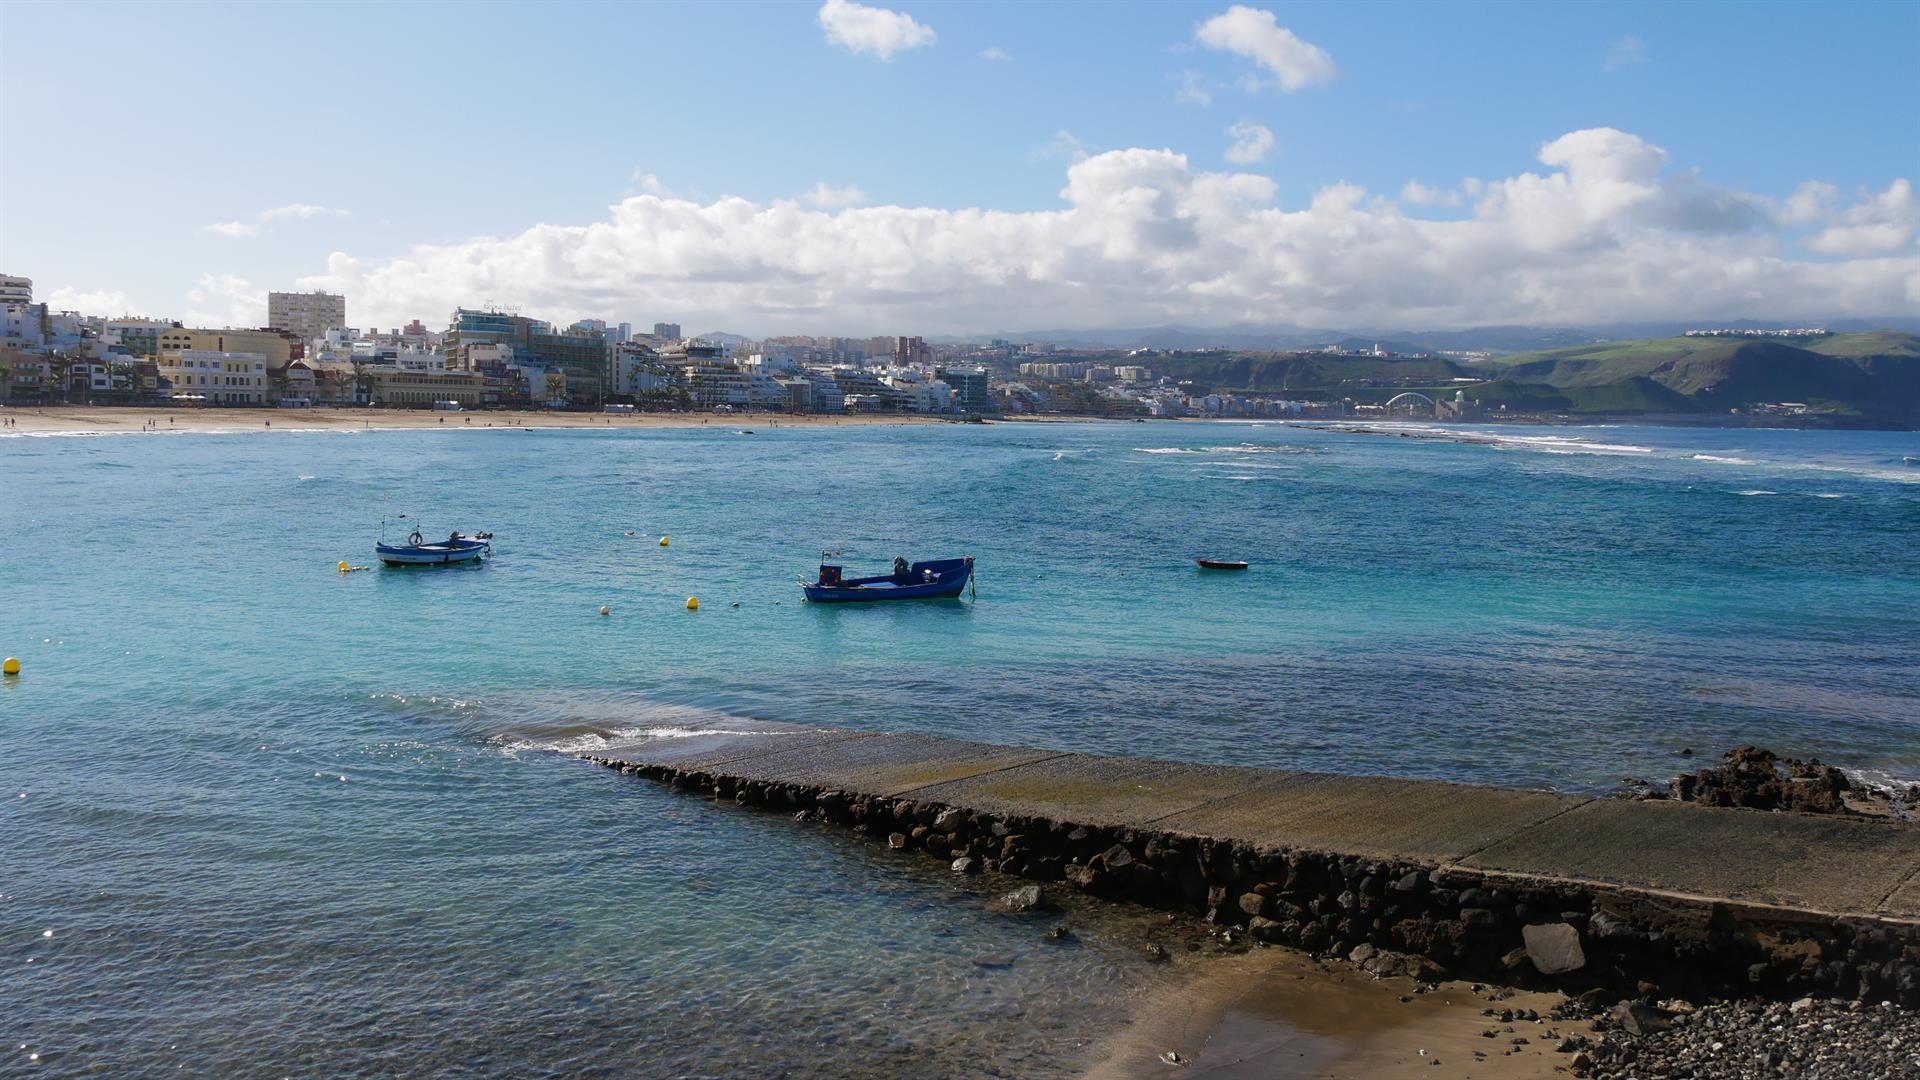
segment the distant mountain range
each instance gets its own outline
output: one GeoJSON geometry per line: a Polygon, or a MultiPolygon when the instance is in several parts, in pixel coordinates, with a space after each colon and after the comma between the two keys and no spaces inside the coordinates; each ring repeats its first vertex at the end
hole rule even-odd
{"type": "MultiPolygon", "coordinates": [[[[1701,327],[1755,329],[1804,324],[1712,319],[1704,320],[1626,323],[1577,327],[1496,325],[1454,330],[1428,330],[1309,327],[1287,324],[1243,324],[1211,328],[1176,325],[1101,329],[1046,329],[976,335],[931,337],[927,340],[940,343],[983,342],[997,338],[1022,343],[1047,343],[1066,348],[1149,348],[1159,350],[1217,349],[1274,351],[1322,347],[1331,344],[1349,348],[1371,348],[1376,344],[1390,352],[1484,351],[1510,353],[1558,349],[1610,341],[1670,337],[1701,327]]],[[[1920,317],[1889,317],[1885,318],[1817,320],[1805,324],[1846,332],[1886,329],[1920,332],[1920,317]]]]}

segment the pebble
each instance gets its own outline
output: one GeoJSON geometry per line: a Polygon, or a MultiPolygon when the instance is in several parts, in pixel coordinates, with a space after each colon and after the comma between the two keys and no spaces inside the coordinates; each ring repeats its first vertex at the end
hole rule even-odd
{"type": "Polygon", "coordinates": [[[1600,1080],[1655,1080],[1666,1077],[1739,1077],[1823,1080],[1920,1076],[1920,1014],[1883,1003],[1876,1005],[1804,998],[1792,1003],[1718,1002],[1697,1008],[1685,1022],[1635,1035],[1617,1025],[1609,1026],[1594,1040],[1568,1040],[1560,1048],[1580,1047],[1570,1064],[1575,1075],[1600,1080]]]}

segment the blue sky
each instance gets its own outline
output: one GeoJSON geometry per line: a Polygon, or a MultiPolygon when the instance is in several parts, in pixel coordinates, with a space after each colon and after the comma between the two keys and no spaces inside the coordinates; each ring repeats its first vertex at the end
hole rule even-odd
{"type": "MultiPolygon", "coordinates": [[[[826,4],[5,4],[0,13],[8,60],[0,69],[0,270],[34,276],[41,293],[159,315],[240,321],[263,291],[302,283],[347,289],[351,314],[443,322],[452,302],[503,301],[555,318],[672,319],[741,330],[956,331],[1112,321],[1374,321],[1404,313],[1406,325],[1675,315],[1672,290],[1711,279],[1698,315],[1767,316],[1769,305],[1875,303],[1885,315],[1920,311],[1912,190],[1920,149],[1909,62],[1920,41],[1920,5],[1252,4],[1210,39],[1200,28],[1230,14],[1230,4],[826,4]],[[1521,207],[1514,190],[1487,207],[1484,186],[1558,170],[1594,181],[1544,218],[1588,215],[1530,280],[1506,272],[1540,253],[1538,221],[1475,236],[1426,228],[1521,207]],[[1544,163],[1542,146],[1599,128],[1665,151],[1629,198],[1602,189],[1618,178],[1584,146],[1544,163]],[[1683,255],[1696,276],[1573,303],[1596,286],[1575,258],[1595,246],[1622,254],[1613,279],[1683,255]],[[1303,83],[1290,89],[1259,57],[1271,26],[1309,52],[1303,83]],[[1423,266],[1387,287],[1324,278],[1345,250],[1384,273],[1397,261],[1423,266]],[[1498,242],[1503,296],[1448,293],[1447,278],[1490,270],[1483,249],[1498,242]],[[1699,191],[1767,218],[1731,229],[1698,224],[1699,191]],[[1082,187],[1157,192],[1157,209],[1118,197],[1062,198],[1076,163],[1088,164],[1082,187]],[[1264,177],[1270,191],[1238,190],[1235,210],[1210,205],[1206,177],[1264,177]],[[746,221],[729,195],[764,210],[788,199],[822,220],[746,221]],[[1319,216],[1305,219],[1318,194],[1358,187],[1364,196],[1319,216]],[[1724,282],[1716,264],[1774,259],[1747,279],[1724,282]],[[1169,151],[1185,160],[1173,174],[1128,151],[1169,151]],[[1016,260],[1022,246],[1063,250],[1060,259],[1016,260]],[[878,212],[891,207],[938,210],[935,222],[878,212]],[[961,213],[974,208],[1014,215],[998,226],[961,213]],[[820,248],[841,248],[847,265],[822,265],[820,248]],[[602,225],[597,238],[545,232],[602,225]],[[856,39],[832,40],[841,15],[856,39]],[[1043,215],[1077,212],[1071,229],[1043,215]],[[1435,193],[1412,201],[1409,180],[1435,193]]],[[[1612,162],[1639,151],[1617,140],[1594,151],[1612,162]]]]}

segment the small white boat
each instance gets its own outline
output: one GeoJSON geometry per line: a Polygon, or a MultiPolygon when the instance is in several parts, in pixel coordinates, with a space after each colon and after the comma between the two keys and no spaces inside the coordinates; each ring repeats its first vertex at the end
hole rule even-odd
{"type": "Polygon", "coordinates": [[[475,561],[490,553],[491,533],[481,532],[470,538],[456,532],[446,541],[426,543],[420,532],[415,531],[408,537],[405,545],[391,545],[381,542],[376,544],[376,554],[385,565],[394,566],[445,565],[475,561]]]}

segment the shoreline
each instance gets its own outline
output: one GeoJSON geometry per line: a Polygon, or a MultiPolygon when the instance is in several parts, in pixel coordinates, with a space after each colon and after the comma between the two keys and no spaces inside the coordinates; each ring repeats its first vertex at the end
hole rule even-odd
{"type": "Polygon", "coordinates": [[[532,411],[436,412],[421,410],[235,408],[182,409],[132,407],[51,406],[34,408],[0,407],[0,416],[14,421],[16,425],[0,430],[0,435],[80,435],[198,433],[435,430],[529,429],[615,429],[729,427],[814,427],[953,423],[943,418],[895,414],[831,416],[827,415],[672,413],[616,414],[532,411]]]}
{"type": "Polygon", "coordinates": [[[1172,986],[1152,991],[1129,1003],[1124,1025],[1089,1047],[1093,1059],[1082,1080],[1152,1080],[1172,1076],[1311,1076],[1327,1078],[1410,1078],[1446,1075],[1505,1080],[1563,1075],[1570,1058],[1559,1048],[1564,1038],[1596,1036],[1591,1021],[1547,1019],[1570,999],[1555,991],[1517,991],[1459,981],[1422,983],[1405,976],[1375,977],[1354,965],[1317,959],[1285,948],[1261,948],[1234,956],[1195,956],[1193,971],[1172,986]],[[1488,1008],[1538,1017],[1508,1022],[1486,1016],[1488,1008]]]}
{"type": "MultiPolygon", "coordinates": [[[[769,428],[805,428],[966,424],[979,422],[954,417],[905,414],[810,414],[756,413],[724,414],[681,412],[618,414],[548,411],[481,411],[446,413],[422,410],[230,408],[185,409],[111,406],[57,406],[23,407],[0,405],[0,416],[15,423],[0,430],[0,437],[123,435],[198,433],[290,432],[520,429],[533,430],[578,429],[626,430],[712,427],[769,428]]],[[[985,423],[1070,423],[1111,421],[1108,417],[1020,416],[992,418],[985,423]]]]}

